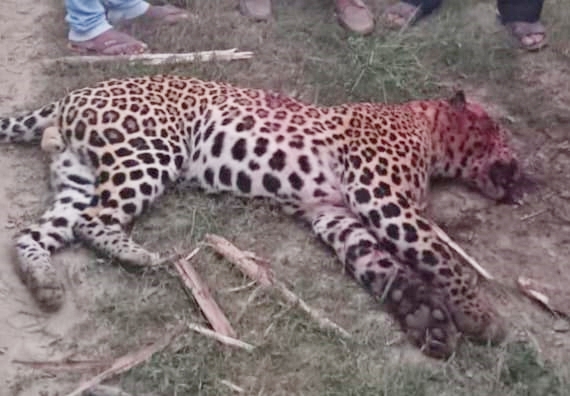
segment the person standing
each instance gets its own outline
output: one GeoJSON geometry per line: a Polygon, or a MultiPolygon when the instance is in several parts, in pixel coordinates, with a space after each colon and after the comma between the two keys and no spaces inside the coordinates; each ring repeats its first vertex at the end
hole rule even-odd
{"type": "Polygon", "coordinates": [[[158,22],[167,23],[173,23],[190,19],[190,14],[183,9],[169,5],[158,6],[152,5],[143,0],[65,0],[66,12],[66,21],[69,25],[68,46],[73,51],[80,54],[107,55],[131,55],[146,52],[147,47],[145,43],[115,29],[112,25],[122,21],[135,19],[142,16],[158,22]]]}
{"type": "MultiPolygon", "coordinates": [[[[547,44],[546,31],[540,20],[543,4],[543,0],[497,0],[497,8],[500,21],[517,41],[523,49],[531,51],[541,49],[547,44]]],[[[435,11],[441,4],[443,0],[402,0],[397,3],[387,8],[384,14],[385,19],[389,25],[399,28],[405,25],[415,23],[421,18],[435,11]]]]}
{"type": "MultiPolygon", "coordinates": [[[[374,27],[374,21],[372,13],[365,3],[361,0],[335,0],[335,7],[339,23],[347,29],[359,34],[365,35],[371,33],[374,27]]],[[[240,9],[243,15],[247,16],[255,20],[263,20],[268,19],[271,15],[271,0],[240,0],[240,9]]]]}

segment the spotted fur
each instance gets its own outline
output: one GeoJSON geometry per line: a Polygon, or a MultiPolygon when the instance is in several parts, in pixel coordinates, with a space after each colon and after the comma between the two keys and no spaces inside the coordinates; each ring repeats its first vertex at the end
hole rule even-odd
{"type": "Polygon", "coordinates": [[[23,142],[43,139],[42,148],[52,153],[51,182],[56,194],[52,205],[39,222],[21,232],[16,243],[22,277],[40,304],[47,309],[58,309],[63,301],[63,289],[50,262],[50,254],[78,239],[119,260],[141,265],[154,265],[160,261],[159,255],[149,252],[129,238],[124,227],[154,202],[172,182],[189,181],[209,192],[229,191],[239,195],[272,198],[287,211],[308,221],[317,235],[336,252],[347,272],[382,302],[414,343],[430,356],[445,357],[454,351],[460,333],[488,342],[503,339],[506,325],[477,287],[475,276],[435,234],[428,219],[422,216],[431,176],[461,179],[494,200],[507,200],[519,174],[517,160],[505,140],[503,129],[477,104],[468,102],[460,91],[454,98],[411,102],[395,105],[364,103],[324,107],[305,104],[291,98],[266,91],[239,88],[226,84],[172,76],[158,76],[106,81],[95,86],[74,91],[61,100],[22,117],[0,119],[0,141],[23,142]]]}

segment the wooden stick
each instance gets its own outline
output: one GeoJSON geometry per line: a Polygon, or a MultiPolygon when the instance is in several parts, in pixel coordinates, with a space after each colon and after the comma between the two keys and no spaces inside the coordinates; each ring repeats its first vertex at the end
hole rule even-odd
{"type": "Polygon", "coordinates": [[[474,268],[477,273],[487,280],[493,280],[494,278],[489,272],[478,263],[475,259],[470,256],[456,243],[440,228],[436,224],[430,223],[433,229],[441,240],[446,243],[449,247],[462,257],[470,265],[474,268]]]}
{"type": "Polygon", "coordinates": [[[351,335],[341,327],[327,318],[321,313],[311,307],[299,297],[291,291],[281,282],[276,279],[272,271],[270,270],[268,261],[257,256],[250,252],[243,251],[239,249],[224,238],[216,235],[208,234],[205,237],[206,244],[224,256],[227,260],[235,265],[245,274],[264,286],[272,286],[281,293],[285,300],[292,304],[297,305],[314,320],[318,323],[319,327],[326,329],[332,329],[341,335],[346,338],[351,338],[351,335]]]}
{"type": "Polygon", "coordinates": [[[81,396],[132,396],[128,393],[119,388],[110,386],[100,385],[91,388],[83,392],[81,396]]]}
{"type": "MultiPolygon", "coordinates": [[[[216,332],[222,335],[229,337],[236,338],[236,333],[229,321],[212,296],[207,286],[190,263],[190,262],[184,259],[180,259],[175,263],[175,267],[186,286],[189,288],[205,316],[216,332]]],[[[197,247],[187,258],[191,258],[200,250],[197,247]]]]}
{"type": "Polygon", "coordinates": [[[552,285],[523,276],[519,276],[517,280],[517,284],[520,290],[528,297],[538,302],[553,314],[560,315],[570,318],[570,294],[567,290],[558,288],[552,285]]]}
{"type": "Polygon", "coordinates": [[[237,347],[245,350],[249,352],[253,351],[255,347],[252,345],[235,338],[223,335],[217,332],[211,330],[202,326],[195,324],[191,323],[187,325],[191,330],[206,336],[214,339],[224,344],[231,346],[237,347]]]}
{"type": "Polygon", "coordinates": [[[64,372],[76,372],[87,371],[97,369],[101,369],[109,365],[109,361],[103,360],[78,360],[67,358],[55,361],[39,361],[17,360],[12,360],[12,363],[24,365],[31,367],[35,369],[40,369],[51,373],[64,372]]]}
{"type": "Polygon", "coordinates": [[[219,380],[220,383],[226,386],[237,393],[242,394],[245,392],[244,389],[237,385],[227,380],[219,380]]]}
{"type": "Polygon", "coordinates": [[[111,56],[107,55],[77,56],[69,56],[52,59],[44,60],[43,63],[48,65],[56,63],[61,63],[71,65],[100,64],[100,63],[121,62],[138,63],[146,65],[165,65],[183,63],[215,61],[228,61],[249,59],[253,57],[253,52],[238,52],[236,48],[225,50],[218,50],[182,53],[158,53],[146,54],[124,55],[117,55],[111,56]]]}
{"type": "Polygon", "coordinates": [[[224,238],[213,234],[207,234],[204,239],[207,245],[211,247],[231,262],[235,264],[243,273],[263,286],[271,286],[274,284],[275,278],[273,273],[267,260],[259,257],[251,252],[241,250],[224,238]]]}
{"type": "Polygon", "coordinates": [[[308,314],[312,319],[316,321],[320,328],[327,329],[332,329],[337,332],[342,336],[347,339],[351,338],[350,333],[329,319],[323,316],[323,314],[311,307],[303,300],[287,288],[286,285],[279,281],[276,281],[275,285],[278,291],[281,293],[285,300],[292,304],[297,305],[302,310],[308,314]]]}
{"type": "Polygon", "coordinates": [[[78,396],[84,391],[89,389],[116,375],[124,372],[146,361],[156,353],[167,347],[183,330],[186,326],[182,324],[177,326],[164,337],[156,342],[133,353],[125,355],[116,360],[109,369],[106,370],[89,380],[84,382],[77,388],[66,396],[78,396]]]}

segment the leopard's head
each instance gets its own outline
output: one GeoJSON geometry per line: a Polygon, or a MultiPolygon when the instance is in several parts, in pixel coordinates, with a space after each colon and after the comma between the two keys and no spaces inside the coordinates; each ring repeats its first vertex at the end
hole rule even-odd
{"type": "Polygon", "coordinates": [[[489,198],[506,203],[515,203],[520,199],[518,185],[521,178],[521,172],[519,162],[515,153],[508,140],[508,131],[489,115],[479,103],[467,101],[463,92],[459,91],[448,101],[457,117],[456,138],[454,146],[455,150],[454,162],[457,174],[465,181],[479,190],[489,198]]]}

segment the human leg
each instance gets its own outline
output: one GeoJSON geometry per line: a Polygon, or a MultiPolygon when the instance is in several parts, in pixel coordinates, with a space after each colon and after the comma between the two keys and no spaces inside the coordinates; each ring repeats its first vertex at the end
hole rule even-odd
{"type": "Polygon", "coordinates": [[[151,5],[147,2],[142,0],[105,0],[104,3],[107,9],[107,17],[111,24],[115,24],[121,21],[130,20],[143,16],[149,19],[165,23],[174,23],[189,19],[191,15],[183,9],[169,5],[163,5],[159,6],[151,5]]]}
{"type": "Polygon", "coordinates": [[[519,42],[522,48],[529,50],[537,50],[543,48],[546,44],[546,31],[540,20],[543,4],[543,0],[497,0],[497,6],[501,22],[505,25],[514,38],[519,42]]]}
{"type": "Polygon", "coordinates": [[[98,0],[66,0],[65,3],[67,13],[66,18],[70,28],[69,33],[69,46],[72,51],[84,54],[119,55],[120,54],[132,54],[144,52],[147,48],[145,44],[133,38],[126,34],[114,30],[106,18],[104,5],[98,0]]]}
{"type": "Polygon", "coordinates": [[[102,3],[98,0],[65,0],[66,12],[67,12],[65,20],[69,25],[69,40],[74,41],[84,41],[92,39],[112,28],[108,22],[105,15],[105,9],[102,3]]]}

